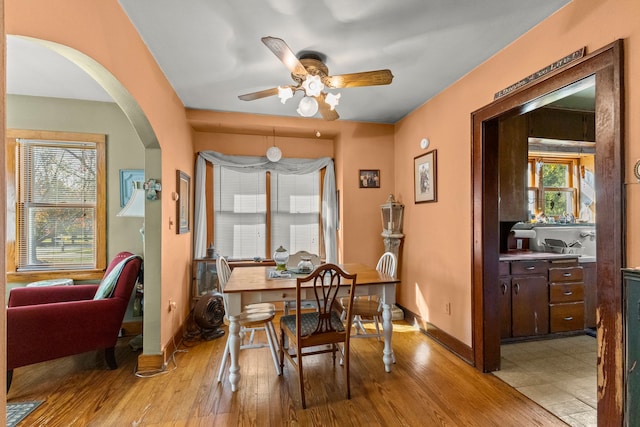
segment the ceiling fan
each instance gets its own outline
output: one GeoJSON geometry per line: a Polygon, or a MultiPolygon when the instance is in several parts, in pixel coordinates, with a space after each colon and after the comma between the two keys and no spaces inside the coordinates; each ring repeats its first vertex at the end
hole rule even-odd
{"type": "Polygon", "coordinates": [[[301,100],[297,111],[301,116],[310,117],[319,112],[325,120],[335,120],[340,118],[334,107],[339,103],[340,93],[325,92],[325,88],[332,89],[391,84],[393,77],[391,71],[387,69],[331,76],[321,56],[316,53],[302,53],[299,59],[289,47],[284,40],[274,37],[262,37],[262,41],[285,65],[290,71],[295,84],[272,88],[239,96],[240,100],[249,101],[277,95],[283,104],[296,93],[294,92],[303,91],[305,95],[301,100]]]}

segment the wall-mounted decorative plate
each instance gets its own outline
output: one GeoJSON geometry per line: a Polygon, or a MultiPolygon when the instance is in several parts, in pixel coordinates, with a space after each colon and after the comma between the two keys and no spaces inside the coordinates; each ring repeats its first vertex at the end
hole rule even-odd
{"type": "Polygon", "coordinates": [[[634,174],[637,180],[638,179],[640,182],[640,160],[639,160],[635,163],[634,170],[634,174]]]}

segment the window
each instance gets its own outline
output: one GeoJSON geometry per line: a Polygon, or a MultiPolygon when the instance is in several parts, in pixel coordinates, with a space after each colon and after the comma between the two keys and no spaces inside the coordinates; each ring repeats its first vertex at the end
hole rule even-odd
{"type": "Polygon", "coordinates": [[[288,175],[276,173],[271,173],[271,233],[272,249],[275,250],[279,245],[283,245],[291,254],[303,250],[319,255],[320,215],[320,173],[316,172],[302,175],[288,175]]]}
{"type": "Polygon", "coordinates": [[[236,259],[249,259],[255,257],[268,258],[278,246],[282,245],[291,253],[303,250],[319,254],[321,250],[320,239],[320,171],[301,175],[290,175],[274,172],[257,171],[247,172],[238,172],[228,168],[216,165],[214,171],[214,245],[221,254],[236,259]]]}
{"type": "Polygon", "coordinates": [[[267,218],[266,187],[266,172],[262,171],[249,173],[237,172],[225,167],[214,166],[214,245],[221,255],[228,256],[235,259],[240,258],[252,258],[256,256],[265,257],[266,231],[267,218]]]}
{"type": "Polygon", "coordinates": [[[13,260],[8,260],[8,270],[18,273],[38,273],[43,277],[55,277],[45,274],[72,270],[95,270],[105,268],[105,203],[104,199],[105,181],[105,135],[28,131],[8,131],[8,146],[14,152],[7,157],[14,161],[9,169],[13,169],[15,178],[9,181],[15,185],[15,243],[13,260]]]}
{"type": "Polygon", "coordinates": [[[577,206],[579,182],[576,173],[579,159],[561,158],[542,158],[530,158],[528,167],[529,177],[528,204],[530,213],[543,214],[547,217],[561,217],[567,214],[578,216],[577,206]]]}

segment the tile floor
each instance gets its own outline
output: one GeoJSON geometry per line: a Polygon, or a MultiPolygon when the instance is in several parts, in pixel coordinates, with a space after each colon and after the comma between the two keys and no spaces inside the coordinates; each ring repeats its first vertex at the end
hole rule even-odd
{"type": "Polygon", "coordinates": [[[498,377],[558,417],[569,425],[574,427],[597,426],[597,365],[597,356],[596,339],[586,334],[572,337],[506,344],[501,345],[501,370],[493,373],[498,377]]]}

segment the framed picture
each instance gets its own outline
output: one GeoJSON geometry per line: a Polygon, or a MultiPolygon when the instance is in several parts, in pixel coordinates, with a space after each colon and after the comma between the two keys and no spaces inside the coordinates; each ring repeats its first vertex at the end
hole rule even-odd
{"type": "Polygon", "coordinates": [[[144,182],[144,169],[120,169],[120,207],[123,208],[129,200],[133,191],[133,182],[144,182]]]}
{"type": "Polygon", "coordinates": [[[437,201],[437,161],[436,150],[433,150],[414,158],[414,177],[415,203],[429,202],[433,202],[437,201]]]}
{"type": "Polygon", "coordinates": [[[359,188],[380,188],[380,170],[359,170],[359,188]]]}
{"type": "Polygon", "coordinates": [[[177,202],[177,225],[176,230],[177,234],[181,234],[189,232],[189,222],[190,214],[189,210],[190,202],[190,177],[185,173],[177,169],[177,185],[176,185],[178,197],[177,202]]]}

